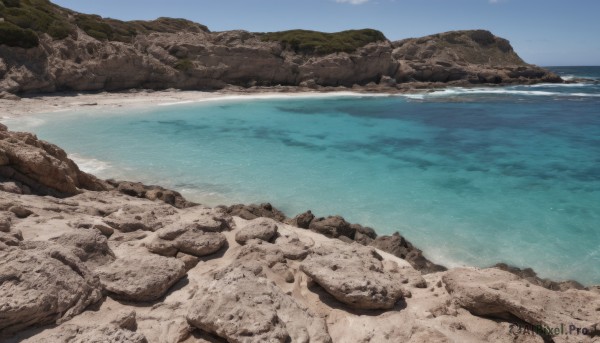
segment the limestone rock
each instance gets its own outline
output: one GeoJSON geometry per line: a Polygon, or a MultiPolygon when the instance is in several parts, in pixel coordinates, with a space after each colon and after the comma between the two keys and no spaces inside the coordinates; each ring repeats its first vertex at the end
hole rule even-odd
{"type": "Polygon", "coordinates": [[[6,333],[15,332],[29,326],[53,323],[61,323],[84,311],[86,307],[99,301],[102,296],[102,289],[98,279],[78,258],[59,246],[52,244],[30,244],[17,248],[13,247],[5,250],[0,250],[0,273],[2,282],[0,282],[0,333],[6,333]]]}
{"type": "Polygon", "coordinates": [[[70,323],[66,323],[53,330],[45,330],[42,334],[30,339],[25,340],[24,343],[46,342],[59,343],[104,343],[108,342],[131,343],[149,343],[143,334],[135,332],[137,327],[135,310],[118,314],[116,318],[109,323],[105,324],[99,324],[79,325],[70,323]]]}
{"type": "Polygon", "coordinates": [[[422,251],[414,246],[398,233],[397,232],[390,236],[381,236],[374,239],[369,245],[386,252],[406,260],[416,269],[425,274],[447,270],[445,267],[435,264],[424,257],[422,251]]]}
{"type": "Polygon", "coordinates": [[[96,230],[77,230],[76,232],[62,235],[52,240],[55,241],[54,242],[67,248],[92,270],[97,267],[113,262],[115,260],[115,256],[113,252],[109,247],[107,238],[98,231],[96,230]]]}
{"type": "Polygon", "coordinates": [[[259,239],[265,241],[270,241],[277,233],[277,224],[274,220],[267,218],[257,218],[247,223],[237,232],[235,236],[235,240],[240,244],[245,244],[248,240],[255,239],[259,239]]]}
{"type": "Polygon", "coordinates": [[[8,214],[0,212],[0,232],[9,232],[12,224],[12,220],[11,218],[8,214]]]}
{"type": "Polygon", "coordinates": [[[194,268],[199,262],[200,261],[198,257],[180,252],[178,252],[176,256],[176,258],[180,260],[184,263],[186,270],[187,271],[188,271],[194,268]]]}
{"type": "Polygon", "coordinates": [[[11,206],[13,207],[9,208],[9,211],[13,213],[18,217],[16,218],[22,218],[20,219],[26,218],[33,214],[34,213],[30,210],[22,206],[11,206]]]}
{"type": "Polygon", "coordinates": [[[310,224],[315,217],[310,210],[306,212],[298,215],[291,220],[290,224],[297,227],[305,229],[309,228],[310,224]]]}
{"type": "Polygon", "coordinates": [[[146,185],[136,182],[120,181],[108,180],[109,183],[115,187],[121,193],[140,198],[146,198],[150,200],[157,200],[162,201],[175,207],[181,209],[196,206],[197,204],[188,201],[178,192],[153,185],[146,185]]]}
{"type": "Polygon", "coordinates": [[[572,325],[588,332],[588,336],[600,335],[600,295],[592,292],[579,290],[553,291],[532,284],[511,273],[494,268],[480,270],[467,268],[459,268],[448,271],[443,280],[447,290],[452,296],[459,306],[466,309],[475,315],[510,320],[515,317],[524,322],[534,326],[541,325],[548,328],[559,328],[563,325],[572,325]]]}
{"type": "Polygon", "coordinates": [[[578,282],[573,280],[558,282],[547,279],[540,278],[534,270],[530,268],[526,268],[522,269],[504,264],[505,263],[498,263],[494,267],[514,274],[526,280],[531,283],[551,290],[564,291],[570,289],[574,289],[583,290],[587,288],[578,282]]]}
{"type": "Polygon", "coordinates": [[[252,220],[260,217],[264,217],[274,219],[275,221],[282,222],[286,220],[286,216],[282,212],[275,208],[269,203],[262,203],[264,204],[256,205],[253,204],[249,205],[238,204],[225,208],[226,212],[232,216],[237,216],[247,220],[252,220]]]}
{"type": "Polygon", "coordinates": [[[114,229],[126,233],[136,231],[155,231],[162,227],[166,224],[165,220],[177,213],[174,208],[166,205],[147,207],[128,205],[118,208],[118,210],[103,218],[104,222],[114,229]]]}
{"type": "Polygon", "coordinates": [[[79,193],[80,189],[99,190],[108,190],[108,185],[91,175],[80,171],[76,164],[68,158],[66,152],[54,145],[38,139],[34,134],[6,131],[0,131],[0,181],[6,180],[27,186],[27,189],[38,195],[50,195],[58,197],[64,197],[79,193]]]}
{"type": "Polygon", "coordinates": [[[218,251],[225,246],[227,240],[223,234],[219,232],[207,232],[202,229],[207,226],[185,223],[176,223],[169,227],[158,230],[153,240],[147,244],[148,250],[154,253],[165,256],[174,256],[179,252],[199,257],[212,254],[218,251]]]}
{"type": "Polygon", "coordinates": [[[338,216],[331,216],[326,218],[317,218],[311,221],[309,229],[316,232],[332,238],[337,238],[341,236],[344,236],[353,240],[355,235],[356,229],[351,226],[351,224],[346,221],[342,217],[338,216]]]}
{"type": "Polygon", "coordinates": [[[213,333],[225,339],[229,342],[331,342],[324,320],[316,316],[301,306],[290,296],[286,294],[266,279],[246,270],[236,269],[225,274],[220,278],[205,283],[203,287],[197,294],[192,301],[187,317],[190,324],[202,330],[213,333]]]}
{"type": "Polygon", "coordinates": [[[163,296],[171,286],[184,277],[186,273],[185,264],[181,261],[177,259],[164,257],[151,254],[140,254],[126,258],[118,258],[113,263],[99,267],[96,271],[99,275],[102,286],[116,298],[129,301],[142,302],[148,302],[156,300],[163,296]]]}
{"type": "Polygon", "coordinates": [[[372,248],[368,248],[355,244],[343,245],[341,243],[335,246],[323,246],[312,249],[313,253],[302,262],[300,269],[335,298],[353,308],[360,309],[391,309],[402,297],[405,291],[401,284],[409,282],[397,270],[389,269],[382,262],[383,258],[372,248]]]}
{"type": "Polygon", "coordinates": [[[14,230],[9,232],[4,232],[0,231],[0,243],[2,243],[6,245],[7,246],[19,246],[20,242],[23,241],[23,237],[21,232],[18,230],[14,230]]]}

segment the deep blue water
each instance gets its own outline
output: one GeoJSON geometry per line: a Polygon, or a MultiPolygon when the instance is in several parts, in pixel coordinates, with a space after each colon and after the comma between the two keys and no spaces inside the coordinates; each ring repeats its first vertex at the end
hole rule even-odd
{"type": "MultiPolygon", "coordinates": [[[[85,112],[42,115],[8,122],[11,129],[32,131],[66,149],[84,168],[101,176],[138,180],[178,189],[191,198],[210,205],[269,201],[291,216],[310,208],[319,215],[340,214],[350,221],[372,226],[381,234],[399,231],[437,262],[451,266],[468,265],[486,266],[499,262],[532,267],[542,276],[557,279],[575,279],[585,283],[600,283],[600,85],[588,82],[568,85],[546,85],[444,90],[425,95],[374,97],[347,96],[289,99],[232,100],[158,107],[147,109],[123,109],[111,113],[89,109],[85,112]]],[[[567,78],[579,76],[600,80],[600,68],[553,68],[567,78]]]]}

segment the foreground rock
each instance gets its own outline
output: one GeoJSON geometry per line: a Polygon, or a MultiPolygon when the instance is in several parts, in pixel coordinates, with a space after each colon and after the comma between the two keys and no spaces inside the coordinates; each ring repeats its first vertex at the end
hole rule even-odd
{"type": "MultiPolygon", "coordinates": [[[[300,269],[339,301],[353,308],[360,309],[392,309],[406,292],[402,285],[410,282],[409,278],[401,274],[397,266],[392,263],[384,264],[383,259],[375,250],[355,245],[348,245],[335,248],[327,247],[312,248],[313,253],[302,262],[300,269]]],[[[420,279],[417,283],[424,284],[424,280],[420,279]]]]}
{"type": "Polygon", "coordinates": [[[14,247],[4,250],[0,249],[0,284],[0,334],[15,332],[29,326],[63,322],[82,312],[90,305],[99,301],[102,296],[102,288],[98,279],[78,258],[58,245],[40,242],[35,244],[31,243],[18,248],[14,247]]]}
{"type": "Polygon", "coordinates": [[[226,272],[222,277],[209,282],[203,287],[192,301],[187,318],[190,324],[202,330],[213,333],[231,342],[331,342],[324,320],[317,317],[301,306],[290,296],[285,294],[276,286],[263,277],[258,276],[248,270],[240,268],[226,272]]]}
{"type": "Polygon", "coordinates": [[[235,240],[240,244],[244,244],[248,241],[252,239],[257,239],[265,241],[270,241],[277,233],[277,224],[274,220],[266,218],[257,218],[247,223],[242,228],[238,230],[235,236],[235,240]]]}
{"type": "Polygon", "coordinates": [[[61,325],[59,329],[52,332],[43,332],[40,336],[33,339],[24,340],[24,343],[33,343],[42,341],[46,342],[75,343],[103,343],[108,342],[131,343],[148,343],[146,337],[142,334],[135,332],[137,326],[136,319],[136,313],[133,311],[118,314],[118,317],[109,323],[98,325],[79,325],[68,323],[61,325]]]}
{"type": "Polygon", "coordinates": [[[95,177],[80,171],[77,165],[67,157],[65,151],[54,145],[38,139],[35,135],[29,133],[9,132],[4,125],[0,130],[0,182],[12,182],[22,194],[51,195],[57,197],[63,197],[80,193],[81,189],[94,190],[107,190],[109,186],[95,177]]]}
{"type": "MultiPolygon", "coordinates": [[[[516,318],[535,327],[539,325],[545,328],[559,328],[572,325],[589,337],[600,334],[600,296],[594,293],[586,291],[572,290],[565,292],[557,292],[533,285],[513,274],[493,268],[481,270],[464,268],[451,270],[442,278],[446,288],[458,305],[466,309],[475,315],[510,320],[516,318]]],[[[569,340],[567,336],[560,338],[569,340]]]]}
{"type": "Polygon", "coordinates": [[[168,290],[168,289],[186,275],[185,263],[175,258],[170,258],[154,255],[142,254],[138,256],[132,256],[128,258],[120,258],[110,264],[101,267],[96,270],[100,278],[102,285],[113,297],[129,301],[140,302],[148,302],[156,300],[163,296],[168,290]]]}
{"type": "Polygon", "coordinates": [[[111,263],[115,260],[115,255],[109,247],[107,238],[99,231],[94,229],[92,230],[78,230],[76,233],[64,234],[52,241],[67,248],[85,264],[92,270],[100,266],[111,263]]]}
{"type": "Polygon", "coordinates": [[[204,218],[201,223],[179,223],[159,230],[153,240],[147,244],[148,250],[154,253],[165,256],[176,256],[178,252],[199,257],[212,254],[224,247],[226,243],[226,239],[224,235],[217,231],[222,231],[224,226],[223,222],[208,218],[204,218]]]}

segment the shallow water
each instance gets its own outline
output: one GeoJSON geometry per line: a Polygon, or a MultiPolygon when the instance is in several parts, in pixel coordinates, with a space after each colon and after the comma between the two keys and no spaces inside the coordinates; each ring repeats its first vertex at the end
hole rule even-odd
{"type": "MultiPolygon", "coordinates": [[[[544,85],[495,88],[449,89],[425,95],[381,97],[344,96],[294,99],[229,100],[166,106],[143,110],[127,109],[112,113],[95,111],[42,115],[7,122],[11,129],[32,131],[66,149],[84,169],[100,176],[144,181],[178,189],[190,198],[210,205],[269,201],[291,216],[311,208],[317,215],[340,214],[350,221],[372,226],[381,234],[399,231],[435,261],[451,266],[464,265],[487,266],[501,261],[516,265],[533,267],[540,275],[557,279],[576,279],[585,283],[600,283],[600,85],[587,83],[567,85],[544,85]]],[[[564,75],[600,78],[600,68],[555,69],[564,75]]]]}

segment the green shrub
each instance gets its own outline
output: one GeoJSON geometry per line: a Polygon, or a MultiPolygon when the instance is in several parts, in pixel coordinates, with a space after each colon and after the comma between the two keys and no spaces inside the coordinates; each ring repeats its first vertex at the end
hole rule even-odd
{"type": "Polygon", "coordinates": [[[302,30],[294,30],[278,32],[265,33],[262,38],[263,41],[278,41],[285,47],[300,53],[319,54],[326,54],[340,52],[352,52],[359,48],[371,43],[379,41],[385,41],[386,37],[380,31],[369,29],[351,30],[334,33],[326,33],[314,31],[302,30]]]}
{"type": "Polygon", "coordinates": [[[39,40],[37,34],[33,31],[29,29],[23,29],[13,24],[6,22],[0,22],[0,44],[3,44],[14,47],[31,48],[35,47],[39,45],[39,40]]]}
{"type": "Polygon", "coordinates": [[[20,7],[20,0],[3,0],[4,5],[7,7],[20,7]]]}
{"type": "Polygon", "coordinates": [[[73,29],[69,24],[62,22],[55,21],[50,24],[47,31],[48,34],[55,39],[59,39],[58,40],[66,38],[70,35],[74,33],[73,29]]]}

